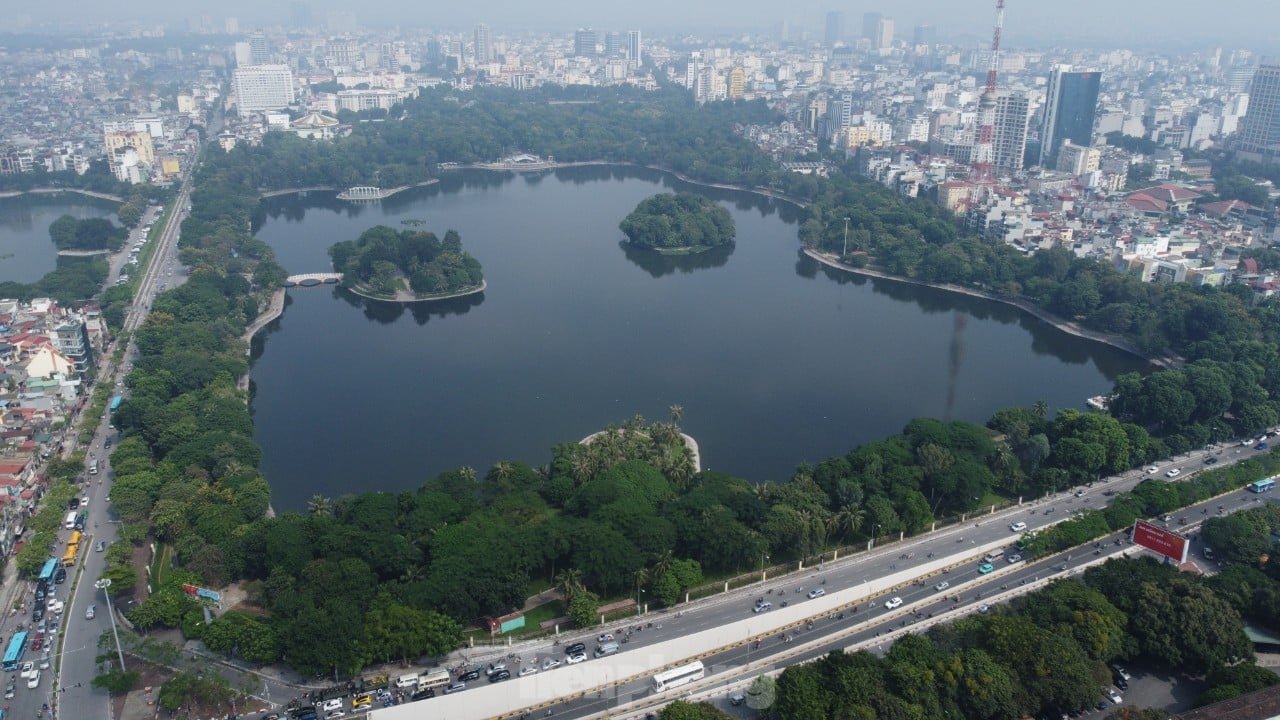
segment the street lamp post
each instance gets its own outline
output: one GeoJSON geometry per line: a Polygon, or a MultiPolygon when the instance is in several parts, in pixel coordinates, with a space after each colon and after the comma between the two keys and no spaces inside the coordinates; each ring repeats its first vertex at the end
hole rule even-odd
{"type": "Polygon", "coordinates": [[[843,249],[841,259],[847,256],[847,241],[848,227],[850,219],[849,217],[844,217],[844,230],[843,249]]]}
{"type": "Polygon", "coordinates": [[[760,568],[761,580],[762,584],[766,580],[764,566],[765,561],[769,559],[768,555],[764,553],[761,553],[761,564],[760,568]]]}
{"type": "Polygon", "coordinates": [[[877,536],[878,530],[881,524],[875,523],[873,526],[873,532],[868,544],[868,551],[874,548],[874,543],[877,536]]]}
{"type": "Polygon", "coordinates": [[[112,629],[116,645],[121,672],[126,670],[121,644],[119,639],[117,626],[114,619],[114,614],[111,603],[109,589],[112,581],[108,578],[102,578],[94,583],[94,587],[103,591],[105,596],[112,629]]]}

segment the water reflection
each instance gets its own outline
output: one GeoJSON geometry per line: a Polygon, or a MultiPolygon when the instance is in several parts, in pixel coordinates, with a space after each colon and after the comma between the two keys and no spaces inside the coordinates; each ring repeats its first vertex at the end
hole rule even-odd
{"type": "Polygon", "coordinates": [[[455,298],[426,302],[391,302],[366,298],[336,285],[332,290],[333,297],[342,301],[350,306],[361,310],[366,318],[384,325],[390,324],[401,318],[407,311],[417,325],[423,326],[433,317],[445,317],[465,314],[485,301],[483,292],[455,298]]]}
{"type": "Polygon", "coordinates": [[[697,270],[723,267],[728,261],[734,250],[736,243],[730,242],[695,254],[674,255],[662,253],[652,250],[635,246],[624,240],[618,243],[628,261],[644,270],[654,278],[658,278],[678,272],[691,273],[697,270]]]}

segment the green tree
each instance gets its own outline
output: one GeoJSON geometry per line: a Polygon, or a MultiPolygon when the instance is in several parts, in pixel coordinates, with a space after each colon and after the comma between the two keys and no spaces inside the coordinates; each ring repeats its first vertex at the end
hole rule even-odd
{"type": "Polygon", "coordinates": [[[753,680],[746,693],[746,706],[758,712],[768,711],[772,707],[776,699],[776,679],[771,675],[760,675],[753,680]]]}
{"type": "Polygon", "coordinates": [[[575,593],[568,605],[568,613],[571,620],[579,627],[583,628],[590,627],[596,624],[599,618],[598,613],[600,602],[599,597],[591,592],[586,590],[575,593]]]}

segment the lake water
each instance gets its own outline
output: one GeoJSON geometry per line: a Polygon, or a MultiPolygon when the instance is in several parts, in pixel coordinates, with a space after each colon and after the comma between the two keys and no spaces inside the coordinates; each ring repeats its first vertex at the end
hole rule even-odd
{"type": "Polygon", "coordinates": [[[116,224],[115,211],[119,204],[69,193],[55,195],[28,195],[0,198],[0,279],[28,283],[36,281],[56,267],[57,252],[48,233],[49,226],[61,215],[68,214],[80,219],[108,216],[116,224]]]}
{"type": "Polygon", "coordinates": [[[1117,350],[1070,336],[1005,305],[921,287],[835,273],[801,254],[794,207],[750,194],[700,189],[655,172],[616,168],[574,168],[534,175],[464,172],[372,205],[345,204],[330,193],[270,198],[258,236],[270,244],[289,273],[331,271],[326,248],[374,225],[420,220],[439,236],[452,227],[484,268],[488,288],[484,294],[437,304],[400,305],[365,301],[333,286],[290,290],[286,311],[254,343],[254,420],[276,509],[299,509],[309,496],[412,488],[444,469],[470,464],[481,474],[501,459],[546,464],[554,443],[576,440],[634,414],[664,420],[672,404],[684,406],[683,426],[701,445],[703,466],[758,481],[784,480],[801,461],[816,462],[897,432],[915,416],[985,421],[997,408],[1046,400],[1053,408],[1082,407],[1086,397],[1109,390],[1115,375],[1145,367],[1140,360],[1117,350]],[[677,189],[700,191],[728,207],[738,227],[732,247],[684,259],[650,255],[620,245],[619,221],[649,194],[677,189]]]}

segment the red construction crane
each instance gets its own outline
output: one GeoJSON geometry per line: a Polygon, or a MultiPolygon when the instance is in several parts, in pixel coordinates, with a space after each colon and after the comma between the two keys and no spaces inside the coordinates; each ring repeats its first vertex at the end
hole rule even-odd
{"type": "Polygon", "coordinates": [[[993,167],[994,159],[994,129],[997,86],[1000,52],[1000,47],[1005,5],[1005,0],[997,0],[996,17],[991,48],[990,62],[984,92],[980,100],[978,134],[971,165],[971,179],[978,183],[990,183],[994,181],[993,167]]]}

